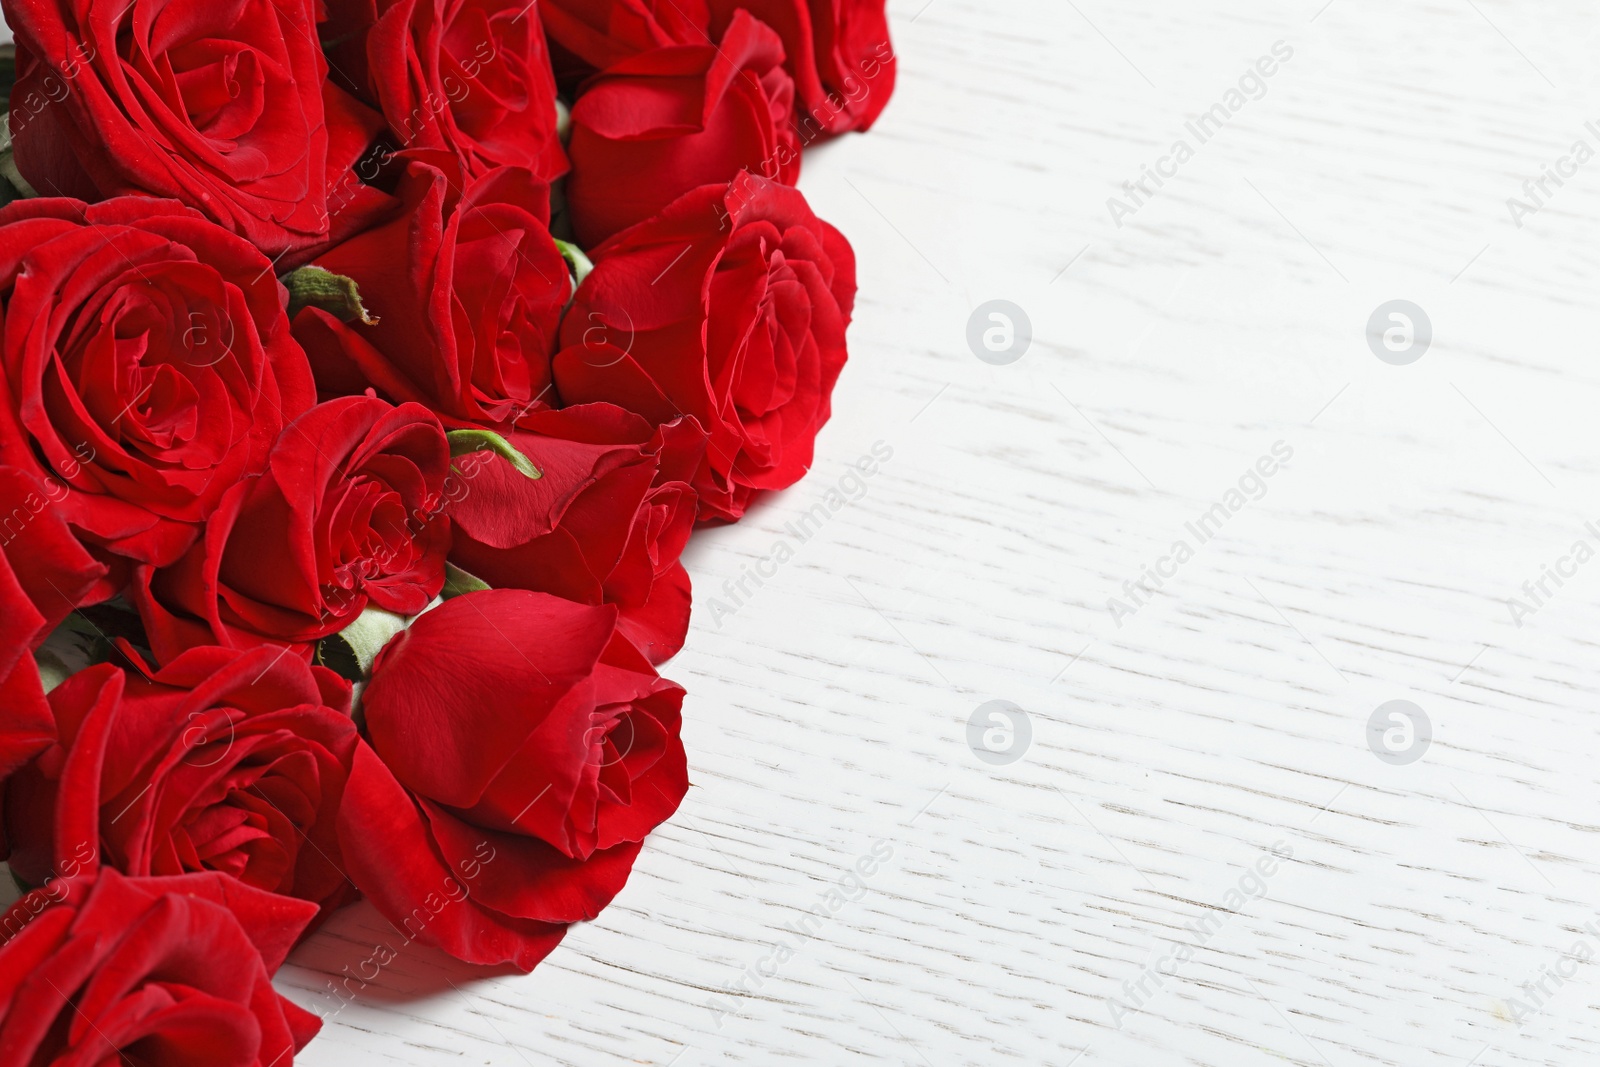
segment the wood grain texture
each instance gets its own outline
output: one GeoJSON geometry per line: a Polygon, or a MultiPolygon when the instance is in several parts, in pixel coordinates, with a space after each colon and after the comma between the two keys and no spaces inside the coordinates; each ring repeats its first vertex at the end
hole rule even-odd
{"type": "Polygon", "coordinates": [[[848,366],[809,478],[691,546],[697,612],[687,648],[665,671],[688,687],[686,738],[695,785],[678,816],[650,839],[628,889],[529,976],[485,974],[413,945],[345,1005],[327,983],[396,935],[370,908],[351,908],[294,955],[279,984],[328,1023],[301,1063],[668,1065],[874,1062],[911,1065],[1581,1065],[1600,1055],[1600,876],[1599,559],[1582,566],[1518,627],[1506,605],[1600,521],[1599,159],[1586,164],[1518,227],[1506,204],[1581,139],[1600,150],[1600,11],[1578,0],[1143,0],[892,0],[901,85],[876,130],[808,154],[802,188],[858,248],[862,288],[848,366]],[[1105,205],[1282,40],[1294,54],[1133,216],[1116,226],[1105,205]],[[1107,607],[1280,441],[1294,457],[1121,626],[1107,607]],[[1372,310],[1397,297],[1419,303],[1433,321],[1433,347],[1410,367],[1379,362],[1364,337],[1372,310]],[[999,297],[1026,308],[1036,339],[1013,366],[980,363],[964,339],[973,308],[999,297]],[[1368,750],[1368,716],[1389,699],[1414,700],[1432,720],[1433,743],[1419,762],[1393,767],[1368,750]],[[1033,739],[1020,761],[992,767],[968,750],[967,718],[992,698],[1026,709],[1033,739]],[[783,540],[795,555],[738,606],[725,589],[783,540]],[[803,542],[787,530],[833,489],[852,498],[803,542]],[[858,490],[850,465],[880,441],[894,453],[858,490]]]}

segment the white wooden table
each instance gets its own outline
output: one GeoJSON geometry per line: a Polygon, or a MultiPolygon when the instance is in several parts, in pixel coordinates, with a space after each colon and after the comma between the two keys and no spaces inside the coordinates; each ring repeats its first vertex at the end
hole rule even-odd
{"type": "MultiPolygon", "coordinates": [[[[678,817],[650,839],[631,884],[599,920],[576,930],[532,976],[488,975],[412,947],[326,1025],[302,1064],[971,1064],[1588,1065],[1600,1050],[1600,889],[1600,560],[1562,563],[1577,539],[1600,551],[1600,344],[1600,158],[1524,193],[1581,140],[1600,152],[1600,11],[1581,0],[1141,0],[892,0],[901,87],[877,129],[808,155],[803,189],[859,250],[862,287],[851,358],[809,479],[692,546],[696,625],[668,674],[685,684],[693,788],[678,817]],[[1019,304],[1033,321],[1033,346],[1010,366],[981,362],[966,342],[969,315],[991,298],[1019,304]],[[1432,320],[1432,345],[1409,366],[1381,361],[1367,340],[1368,317],[1394,299],[1412,301],[1432,320]],[[1368,719],[1388,700],[1411,700],[1431,722],[1431,746],[1410,749],[1397,725],[1383,760],[1369,744],[1368,719]],[[976,733],[1020,758],[986,762],[969,747],[968,718],[993,699],[1023,708],[1032,736],[976,733]],[[740,604],[723,589],[783,541],[796,555],[740,604]],[[833,488],[853,497],[803,543],[786,529],[833,488]],[[1236,99],[1227,96],[1281,40],[1293,54],[1236,99]],[[849,466],[879,441],[894,453],[858,490],[849,466]],[[1160,164],[1171,176],[1136,206],[1121,186],[1160,164]],[[1293,457],[1255,485],[1247,473],[1277,446],[1293,457]],[[1222,102],[1204,144],[1185,124],[1222,102]],[[1532,601],[1546,566],[1571,572],[1532,601]],[[1128,594],[1149,566],[1161,588],[1128,594]],[[1113,220],[1112,195],[1138,210],[1113,220]]],[[[305,1006],[334,1009],[327,982],[393,933],[364,906],[344,913],[294,957],[279,983],[305,1006]]]]}

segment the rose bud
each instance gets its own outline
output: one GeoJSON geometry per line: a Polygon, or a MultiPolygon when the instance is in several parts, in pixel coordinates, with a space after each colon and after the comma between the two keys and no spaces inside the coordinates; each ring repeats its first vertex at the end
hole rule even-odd
{"type": "Polygon", "coordinates": [[[55,881],[24,896],[0,917],[0,1047],[6,1064],[191,1064],[286,1067],[320,1028],[320,1020],[275,992],[270,979],[317,910],[312,904],[268,893],[215,873],[155,878],[127,878],[107,868],[95,875],[55,881]]]}
{"type": "Polygon", "coordinates": [[[355,281],[373,322],[346,322],[314,306],[297,312],[294,335],[305,345],[324,395],[350,394],[373,388],[393,402],[415,401],[432,409],[450,426],[504,422],[551,402],[549,363],[563,309],[573,289],[568,268],[548,231],[548,189],[523,170],[502,167],[464,187],[444,171],[421,162],[410,162],[397,193],[405,208],[396,218],[339,245],[316,259],[315,265],[355,281]]]}
{"type": "Polygon", "coordinates": [[[11,867],[22,880],[33,885],[93,858],[128,875],[172,875],[209,870],[220,872],[256,888],[306,900],[330,910],[355,895],[339,869],[336,816],[357,742],[356,728],[347,713],[350,686],[331,672],[265,647],[245,652],[207,646],[190,650],[159,671],[144,676],[103,663],[72,675],[49,694],[56,735],[52,744],[3,788],[11,867]]]}
{"type": "Polygon", "coordinates": [[[442,588],[450,524],[440,511],[449,466],[449,444],[437,419],[419,404],[392,405],[372,397],[356,396],[321,403],[285,430],[261,475],[238,484],[225,498],[201,540],[177,564],[165,569],[138,568],[129,592],[144,621],[150,648],[163,664],[193,645],[214,644],[241,648],[261,644],[294,645],[303,657],[310,657],[310,642],[343,629],[370,604],[399,615],[417,615],[442,588]]]}
{"type": "Polygon", "coordinates": [[[855,261],[849,244],[833,227],[817,219],[797,190],[745,174],[726,186],[708,186],[685,195],[657,216],[610,239],[593,252],[595,262],[563,324],[562,349],[555,362],[556,387],[566,404],[609,401],[661,424],[689,414],[710,433],[706,458],[694,480],[703,521],[736,520],[757,491],[787,488],[810,467],[816,434],[830,417],[832,389],[846,360],[845,336],[855,296],[855,261]]]}
{"type": "Polygon", "coordinates": [[[4,12],[17,41],[17,80],[10,97],[9,123],[18,171],[39,194],[96,200],[126,194],[177,199],[273,256],[318,244],[330,233],[329,188],[344,179],[369,140],[370,124],[325,78],[327,68],[315,32],[317,6],[307,0],[241,0],[227,5],[198,0],[86,0],[70,4],[6,0],[4,12]]]}
{"type": "Polygon", "coordinates": [[[586,82],[573,108],[567,197],[579,243],[587,248],[629,226],[650,218],[682,194],[708,183],[725,183],[746,169],[792,186],[799,175],[799,151],[793,129],[793,83],[782,67],[782,44],[770,27],[738,11],[718,41],[660,48],[625,59],[586,82]]]}
{"type": "Polygon", "coordinates": [[[19,468],[56,494],[54,508],[96,557],[118,564],[93,596],[102,601],[117,591],[129,559],[161,566],[181,556],[228,488],[260,470],[281,426],[306,410],[315,397],[305,356],[289,334],[281,288],[267,259],[252,246],[171,201],[126,197],[88,206],[61,199],[21,200],[0,210],[0,301],[6,330],[0,349],[0,463],[19,468]]]}
{"type": "Polygon", "coordinates": [[[331,38],[340,42],[330,48],[338,76],[353,80],[348,87],[382,112],[400,148],[437,149],[454,154],[466,178],[476,178],[503,164],[525,168],[545,182],[560,176],[567,169],[557,132],[556,89],[537,4],[503,0],[329,0],[331,38]]]}
{"type": "Polygon", "coordinates": [[[653,663],[661,663],[681,649],[689,621],[690,581],[679,558],[695,520],[696,497],[689,483],[704,453],[704,434],[692,420],[679,420],[657,430],[642,418],[610,405],[593,404],[527,415],[505,438],[544,475],[536,481],[524,477],[502,458],[489,458],[462,481],[460,496],[447,507],[453,525],[450,561],[491,586],[547,592],[582,604],[614,603],[619,609],[618,629],[653,663]]]}
{"type": "Polygon", "coordinates": [[[369,747],[360,748],[340,814],[343,855],[356,886],[408,937],[420,938],[465,961],[486,964],[509,962],[528,971],[556,946],[570,923],[595,917],[624,885],[645,834],[675,811],[687,789],[686,760],[679,737],[682,688],[662,679],[617,630],[615,607],[582,605],[523,590],[491,590],[461,595],[422,615],[380,652],[362,699],[369,747]]]}

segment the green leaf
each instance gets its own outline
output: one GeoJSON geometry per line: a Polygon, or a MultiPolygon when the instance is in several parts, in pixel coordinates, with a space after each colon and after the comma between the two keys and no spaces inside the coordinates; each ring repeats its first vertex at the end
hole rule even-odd
{"type": "Polygon", "coordinates": [[[446,579],[440,595],[447,600],[468,593],[489,590],[491,586],[457,566],[447,562],[445,566],[446,579]]]}
{"type": "Polygon", "coordinates": [[[519,472],[531,479],[540,479],[543,473],[524,455],[497,433],[484,429],[462,429],[447,432],[452,457],[487,450],[491,451],[510,462],[519,472]]]}
{"type": "Polygon", "coordinates": [[[288,316],[292,320],[301,308],[312,306],[328,312],[346,323],[358,321],[366,325],[376,325],[379,320],[369,314],[362,303],[357,284],[353,279],[313,266],[304,266],[284,276],[282,280],[289,293],[288,316]]]}

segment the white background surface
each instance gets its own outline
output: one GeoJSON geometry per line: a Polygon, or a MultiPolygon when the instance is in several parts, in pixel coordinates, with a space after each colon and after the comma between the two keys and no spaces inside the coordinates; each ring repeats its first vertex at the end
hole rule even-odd
{"type": "MultiPolygon", "coordinates": [[[[1585,3],[1192,0],[892,0],[901,86],[876,130],[809,154],[802,189],[857,246],[862,286],[851,357],[810,478],[691,548],[697,614],[687,648],[665,671],[688,687],[686,739],[695,786],[677,817],[650,839],[630,885],[599,921],[577,929],[532,976],[488,975],[413,946],[334,1016],[303,1064],[732,1064],[1427,1065],[1590,1064],[1600,1049],[1596,970],[1565,955],[1600,955],[1600,729],[1593,684],[1600,661],[1600,560],[1587,564],[1518,628],[1505,604],[1600,519],[1597,225],[1600,159],[1583,168],[1518,229],[1505,203],[1600,121],[1600,13],[1585,3]],[[1156,159],[1280,39],[1295,55],[1135,216],[1115,226],[1105,201],[1156,159]],[[1295,458],[1120,628],[1106,606],[1279,440],[1295,458]],[[743,606],[714,621],[713,603],[879,440],[894,457],[743,606]],[[1037,338],[1019,363],[990,367],[966,347],[967,316],[992,297],[1025,307],[1037,338]],[[893,856],[770,977],[738,984],[877,842],[893,856]],[[1398,297],[1423,306],[1436,336],[1420,362],[1399,368],[1375,359],[1364,333],[1374,308],[1398,297]],[[1368,750],[1367,718],[1389,699],[1415,700],[1432,720],[1433,744],[1417,763],[1392,767],[1368,750]],[[1012,700],[1030,715],[1032,742],[1018,762],[991,767],[968,750],[966,720],[990,699],[1012,700]],[[1150,996],[1129,990],[1207,915],[1213,932],[1150,996]],[[1293,854],[1259,884],[1246,876],[1277,842],[1293,854]]],[[[328,978],[395,935],[365,906],[340,915],[280,976],[291,997],[326,1011],[328,978]]]]}

